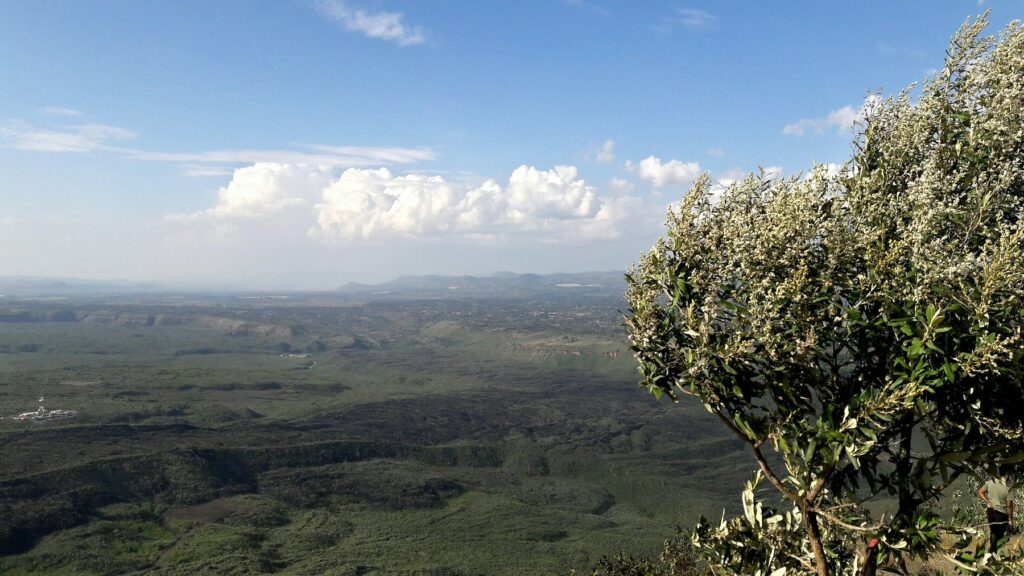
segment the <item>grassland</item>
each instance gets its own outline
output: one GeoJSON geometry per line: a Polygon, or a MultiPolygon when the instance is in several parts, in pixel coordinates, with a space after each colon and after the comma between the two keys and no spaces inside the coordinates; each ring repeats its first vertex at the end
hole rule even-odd
{"type": "Polygon", "coordinates": [[[79,410],[76,420],[35,424],[0,419],[0,574],[561,574],[592,565],[600,556],[621,549],[640,554],[654,552],[677,525],[730,508],[750,466],[738,447],[697,406],[659,403],[639,389],[620,331],[616,296],[597,294],[570,298],[495,298],[374,301],[322,296],[283,299],[156,296],[104,300],[8,301],[0,306],[0,413],[31,411],[42,393],[48,406],[79,410]]]}

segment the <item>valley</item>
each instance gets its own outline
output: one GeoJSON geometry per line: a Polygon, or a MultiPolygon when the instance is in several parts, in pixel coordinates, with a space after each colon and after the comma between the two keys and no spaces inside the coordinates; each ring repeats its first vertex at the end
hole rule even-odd
{"type": "Polygon", "coordinates": [[[738,489],[751,471],[745,453],[697,404],[658,402],[640,387],[620,326],[620,287],[582,278],[574,292],[560,277],[523,291],[450,296],[411,289],[274,295],[92,295],[0,300],[0,406],[4,417],[32,409],[44,393],[48,408],[74,409],[77,417],[57,422],[0,421],[0,572],[7,574],[561,574],[586,569],[614,550],[653,554],[677,526],[734,511],[738,489]]]}

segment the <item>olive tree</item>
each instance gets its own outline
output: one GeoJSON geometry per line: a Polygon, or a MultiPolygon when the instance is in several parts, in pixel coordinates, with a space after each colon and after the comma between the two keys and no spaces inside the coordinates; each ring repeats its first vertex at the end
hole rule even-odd
{"type": "MultiPolygon", "coordinates": [[[[904,573],[907,556],[937,554],[943,534],[950,531],[931,507],[960,475],[1024,463],[1024,366],[1021,361],[1024,302],[1024,29],[1014,22],[996,38],[984,37],[985,16],[967,21],[952,39],[944,68],[921,86],[887,98],[867,98],[849,162],[837,169],[818,166],[805,174],[784,178],[759,173],[722,189],[703,176],[668,214],[666,235],[627,273],[629,313],[625,319],[643,382],[657,397],[691,395],[748,445],[759,470],[743,495],[744,517],[696,527],[694,540],[714,565],[728,573],[855,573],[868,538],[878,539],[880,559],[904,573]],[[767,482],[792,508],[775,510],[759,494],[760,482],[767,482]],[[871,501],[892,502],[885,514],[872,515],[871,501]]],[[[962,566],[996,560],[965,553],[951,557],[962,566]]]]}

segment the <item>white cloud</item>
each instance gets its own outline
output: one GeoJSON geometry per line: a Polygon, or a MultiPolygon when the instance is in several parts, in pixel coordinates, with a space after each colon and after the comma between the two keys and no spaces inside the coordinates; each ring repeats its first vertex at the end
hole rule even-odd
{"type": "Polygon", "coordinates": [[[870,110],[880,102],[880,98],[875,95],[869,95],[858,109],[848,105],[833,111],[823,118],[803,119],[785,126],[781,132],[786,135],[801,137],[810,132],[815,135],[822,135],[831,128],[835,128],[838,134],[850,134],[857,124],[862,121],[870,110]]]}
{"type": "Polygon", "coordinates": [[[345,171],[340,178],[323,190],[321,202],[316,205],[316,235],[329,240],[344,240],[363,239],[384,236],[421,236],[447,232],[457,227],[459,202],[465,194],[439,176],[414,174],[394,177],[387,168],[372,170],[352,168],[345,171]]]}
{"type": "Polygon", "coordinates": [[[596,190],[577,177],[577,168],[573,166],[556,166],[551,170],[539,170],[533,167],[523,165],[514,170],[509,179],[505,194],[508,209],[505,216],[508,222],[520,223],[539,218],[569,219],[593,217],[598,208],[595,198],[596,190]]]}
{"type": "MultiPolygon", "coordinates": [[[[230,182],[219,190],[215,206],[192,214],[166,216],[165,222],[196,229],[230,230],[233,238],[255,233],[256,229],[273,230],[273,234],[293,238],[300,233],[326,244],[358,243],[363,241],[403,238],[441,238],[488,241],[514,236],[537,242],[570,242],[616,238],[637,213],[660,213],[662,206],[649,207],[645,200],[630,195],[631,185],[622,180],[611,193],[604,195],[581,178],[574,166],[556,166],[548,171],[524,165],[513,170],[504,186],[494,179],[473,184],[451,181],[440,175],[416,174],[395,175],[387,168],[348,168],[338,176],[328,167],[263,163],[236,170],[230,182]]],[[[219,232],[214,237],[228,238],[219,232]]]]}
{"type": "Polygon", "coordinates": [[[322,166],[259,163],[233,171],[232,180],[218,191],[218,201],[216,205],[201,212],[185,215],[170,215],[168,220],[225,219],[249,219],[270,216],[291,207],[310,206],[315,199],[318,192],[331,182],[333,174],[330,168],[322,166]]]}
{"type": "Polygon", "coordinates": [[[43,152],[62,152],[83,153],[112,149],[108,142],[135,138],[135,133],[118,127],[95,123],[55,126],[44,128],[39,128],[29,123],[20,121],[13,121],[0,125],[0,137],[7,141],[9,147],[23,150],[43,152]]]}
{"type": "Polygon", "coordinates": [[[663,163],[659,157],[651,156],[643,160],[637,165],[630,162],[626,162],[626,168],[631,171],[636,171],[641,179],[650,182],[656,189],[673,184],[688,184],[694,182],[701,174],[700,164],[696,162],[684,162],[674,159],[663,163]]]}
{"type": "Polygon", "coordinates": [[[39,108],[39,113],[46,116],[53,116],[76,117],[84,115],[80,111],[64,107],[47,106],[39,108]]]}
{"type": "Polygon", "coordinates": [[[708,149],[707,153],[712,156],[717,157],[723,157],[726,153],[724,149],[719,147],[714,147],[709,149],[708,149]]]}
{"type": "Polygon", "coordinates": [[[234,173],[232,169],[213,166],[193,165],[185,165],[183,168],[183,174],[187,176],[196,177],[217,177],[230,176],[234,173]]]}
{"type": "Polygon", "coordinates": [[[843,165],[836,163],[826,163],[824,166],[825,173],[827,177],[834,177],[839,176],[843,168],[843,165]]]}
{"type": "Polygon", "coordinates": [[[236,170],[230,183],[218,191],[218,204],[208,212],[215,216],[232,218],[260,217],[272,214],[292,206],[300,206],[307,203],[310,191],[321,189],[329,183],[333,176],[329,168],[317,166],[301,165],[273,164],[265,163],[236,170]]]}
{"type": "Polygon", "coordinates": [[[823,135],[829,128],[836,128],[838,134],[847,133],[851,131],[859,117],[857,111],[851,106],[846,106],[831,112],[824,118],[805,119],[786,125],[781,132],[786,135],[801,137],[810,132],[816,135],[823,135]]]}
{"type": "Polygon", "coordinates": [[[726,187],[730,186],[743,179],[747,173],[737,168],[733,168],[722,173],[716,176],[716,184],[720,186],[726,187]]]}
{"type": "Polygon", "coordinates": [[[176,162],[202,164],[248,164],[259,163],[304,164],[344,167],[370,166],[397,163],[410,163],[434,159],[435,153],[429,148],[378,147],[306,145],[297,150],[230,149],[193,152],[159,152],[130,149],[118,149],[118,151],[138,160],[176,162]]]}
{"type": "MultiPolygon", "coordinates": [[[[720,191],[744,180],[751,173],[737,168],[733,168],[714,175],[714,182],[711,189],[720,191]]],[[[773,179],[780,177],[783,173],[783,168],[779,166],[769,166],[758,169],[763,172],[766,178],[773,179]]]]}
{"type": "Polygon", "coordinates": [[[410,174],[396,177],[385,168],[375,170],[349,169],[336,181],[323,191],[322,202],[316,205],[316,227],[310,234],[331,241],[348,241],[392,236],[487,235],[536,232],[551,233],[563,239],[578,236],[577,232],[591,237],[600,226],[594,222],[611,219],[610,209],[597,196],[597,191],[577,176],[577,168],[570,166],[557,166],[549,171],[523,165],[514,170],[504,189],[492,179],[478,186],[458,185],[436,175],[410,174]]]}
{"type": "Polygon", "coordinates": [[[404,21],[404,14],[396,12],[379,12],[373,13],[360,9],[353,9],[343,0],[321,0],[317,5],[317,9],[320,13],[349,31],[361,33],[368,37],[393,42],[400,46],[409,46],[423,43],[425,39],[423,31],[419,26],[409,26],[404,21]]]}
{"type": "Polygon", "coordinates": [[[625,179],[612,177],[608,183],[608,189],[611,194],[615,196],[619,196],[631,194],[635,188],[635,185],[630,181],[625,179]]]}
{"type": "Polygon", "coordinates": [[[712,28],[717,24],[718,17],[704,10],[688,8],[680,8],[676,10],[674,21],[678,25],[686,28],[695,29],[712,28]]]}
{"type": "Polygon", "coordinates": [[[587,159],[602,164],[609,164],[615,162],[614,146],[615,148],[615,141],[611,139],[607,139],[602,145],[590,154],[587,155],[587,159]]]}
{"type": "Polygon", "coordinates": [[[94,123],[74,125],[56,125],[41,128],[25,121],[12,121],[0,125],[0,138],[8,147],[30,151],[75,153],[106,152],[138,160],[183,163],[186,175],[203,176],[232,174],[224,166],[263,163],[320,165],[339,167],[356,167],[411,163],[435,159],[435,153],[429,148],[338,146],[315,144],[300,145],[294,150],[231,149],[190,152],[172,152],[152,151],[114,145],[114,141],[131,139],[136,137],[132,131],[119,127],[94,123]]]}
{"type": "MultiPolygon", "coordinates": [[[[806,171],[803,175],[803,180],[808,180],[815,176],[816,172],[823,175],[827,178],[833,178],[843,174],[843,164],[835,163],[816,164],[813,169],[806,171]]],[[[846,174],[849,175],[853,173],[852,168],[848,167],[846,174]]]]}

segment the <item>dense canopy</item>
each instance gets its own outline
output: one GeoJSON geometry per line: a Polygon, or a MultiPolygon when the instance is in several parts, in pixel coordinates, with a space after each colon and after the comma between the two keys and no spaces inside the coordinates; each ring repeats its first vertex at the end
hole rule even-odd
{"type": "Polygon", "coordinates": [[[882,559],[902,568],[904,556],[934,554],[946,529],[931,507],[960,475],[982,475],[1024,463],[1024,393],[1021,344],[1024,310],[1024,29],[1014,22],[997,39],[984,37],[985,17],[967,22],[952,40],[945,66],[921,87],[887,98],[866,98],[851,161],[838,168],[819,166],[807,173],[779,179],[763,172],[722,189],[703,177],[669,214],[666,234],[630,273],[628,329],[644,383],[657,395],[692,394],[750,445],[761,469],[745,496],[746,517],[713,528],[704,523],[694,536],[715,564],[737,573],[758,565],[764,575],[782,568],[824,574],[850,570],[860,561],[866,536],[881,538],[882,559]],[[796,508],[786,515],[770,513],[755,501],[755,485],[763,476],[796,508]],[[867,504],[880,498],[894,501],[883,516],[870,514],[867,504]]]}

